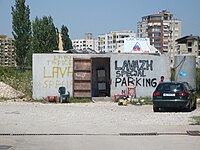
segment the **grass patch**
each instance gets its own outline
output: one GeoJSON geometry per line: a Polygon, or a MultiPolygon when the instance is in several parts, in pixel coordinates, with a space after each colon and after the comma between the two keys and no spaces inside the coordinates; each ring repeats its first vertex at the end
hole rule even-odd
{"type": "Polygon", "coordinates": [[[25,102],[32,102],[43,103],[47,103],[47,100],[45,99],[35,100],[31,99],[28,101],[25,102]]]}
{"type": "MultiPolygon", "coordinates": [[[[92,102],[92,99],[90,98],[77,98],[71,97],[71,99],[70,97],[68,101],[65,101],[64,99],[63,103],[88,103],[92,102]]],[[[46,99],[42,99],[36,100],[31,99],[31,100],[25,102],[32,102],[35,103],[33,102],[43,103],[47,103],[47,100],[46,99]]],[[[49,104],[50,103],[55,103],[55,101],[54,100],[50,100],[49,104]]]]}
{"type": "Polygon", "coordinates": [[[152,98],[150,97],[140,97],[139,100],[143,105],[152,105],[152,98]]]}
{"type": "Polygon", "coordinates": [[[10,99],[2,97],[0,98],[0,102],[4,102],[10,99]]]}
{"type": "Polygon", "coordinates": [[[88,103],[92,102],[92,99],[90,98],[77,98],[71,97],[73,98],[69,98],[69,103],[88,103]]]}
{"type": "Polygon", "coordinates": [[[195,122],[190,125],[200,125],[200,116],[193,116],[192,119],[194,119],[195,122]]]}

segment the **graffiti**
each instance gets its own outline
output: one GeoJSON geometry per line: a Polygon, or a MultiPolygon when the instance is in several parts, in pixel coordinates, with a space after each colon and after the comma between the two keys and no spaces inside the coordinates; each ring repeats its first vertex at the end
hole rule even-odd
{"type": "Polygon", "coordinates": [[[115,78],[115,87],[119,86],[117,85],[122,86],[127,86],[125,87],[133,85],[147,87],[155,87],[157,86],[157,82],[156,80],[158,79],[154,78],[153,79],[149,78],[139,78],[135,77],[137,78],[129,77],[125,77],[121,78],[115,78]]]}
{"type": "Polygon", "coordinates": [[[124,60],[124,61],[120,67],[117,60],[116,62],[115,60],[115,68],[116,74],[115,83],[115,87],[120,86],[131,86],[131,85],[147,87],[156,87],[157,85],[157,79],[155,78],[147,78],[147,72],[149,71],[153,71],[153,60],[124,60]]]}
{"type": "Polygon", "coordinates": [[[63,79],[66,74],[69,78],[70,75],[72,75],[71,66],[65,67],[61,68],[63,67],[52,67],[50,71],[48,68],[48,72],[49,70],[50,72],[51,73],[47,74],[47,69],[44,65],[44,78],[58,78],[60,75],[63,79]]]}
{"type": "Polygon", "coordinates": [[[78,72],[76,74],[75,72],[75,77],[81,78],[85,78],[86,74],[87,73],[78,72]]]}
{"type": "Polygon", "coordinates": [[[63,55],[54,55],[51,59],[47,59],[45,64],[43,67],[43,88],[57,88],[61,86],[65,86],[66,88],[71,89],[72,87],[72,79],[71,81],[73,74],[73,59],[71,56],[63,55]]]}
{"type": "Polygon", "coordinates": [[[118,63],[119,62],[115,61],[115,70],[118,70],[116,71],[117,77],[121,77],[125,76],[129,77],[130,76],[143,77],[147,76],[145,74],[145,70],[151,70],[152,72],[153,68],[153,60],[137,60],[133,61],[135,60],[129,61],[131,60],[125,60],[120,68],[118,65],[118,63]]]}
{"type": "Polygon", "coordinates": [[[51,88],[49,89],[54,88],[56,88],[57,89],[62,86],[65,86],[68,90],[71,86],[72,88],[72,82],[70,81],[58,80],[52,81],[54,80],[44,80],[44,82],[43,87],[46,88],[51,88]]]}
{"type": "Polygon", "coordinates": [[[71,56],[59,55],[55,55],[54,54],[53,59],[47,60],[48,67],[49,66],[53,65],[58,66],[72,66],[73,61],[72,63],[72,57],[71,56]]]}

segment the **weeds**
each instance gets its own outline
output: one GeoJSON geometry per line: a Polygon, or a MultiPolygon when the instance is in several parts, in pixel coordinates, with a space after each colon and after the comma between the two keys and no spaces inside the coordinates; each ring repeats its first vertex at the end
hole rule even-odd
{"type": "Polygon", "coordinates": [[[92,102],[91,98],[70,98],[69,101],[69,103],[87,103],[92,102]]]}
{"type": "Polygon", "coordinates": [[[193,116],[192,119],[194,119],[195,123],[190,124],[192,125],[200,125],[200,116],[193,116]]]}
{"type": "Polygon", "coordinates": [[[6,84],[10,85],[10,86],[19,91],[23,92],[26,96],[27,97],[32,97],[32,71],[30,70],[21,70],[14,68],[10,68],[0,67],[0,81],[5,83],[6,84]]]}
{"type": "Polygon", "coordinates": [[[140,97],[139,100],[142,104],[147,105],[152,105],[152,98],[150,97],[140,97]]]}

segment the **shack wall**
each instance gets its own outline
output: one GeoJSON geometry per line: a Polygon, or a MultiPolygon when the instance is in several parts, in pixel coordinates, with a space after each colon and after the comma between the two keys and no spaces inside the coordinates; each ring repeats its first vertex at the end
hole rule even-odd
{"type": "Polygon", "coordinates": [[[159,82],[162,75],[165,77],[165,81],[170,81],[170,64],[168,55],[164,55],[158,56],[160,55],[139,54],[113,54],[111,58],[111,77],[112,81],[111,88],[111,96],[114,96],[114,94],[122,94],[126,92],[128,86],[136,85],[136,97],[141,97],[152,96],[152,94],[159,82]]]}
{"type": "Polygon", "coordinates": [[[73,94],[73,77],[73,57],[72,55],[54,54],[34,54],[33,57],[33,99],[42,99],[47,97],[48,96],[59,96],[59,95],[58,91],[59,87],[64,86],[67,88],[65,89],[71,93],[69,94],[73,94]]]}

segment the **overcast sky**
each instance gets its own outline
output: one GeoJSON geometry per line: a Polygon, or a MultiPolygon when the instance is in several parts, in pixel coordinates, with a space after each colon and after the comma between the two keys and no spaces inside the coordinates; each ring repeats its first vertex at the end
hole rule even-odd
{"type": "MultiPolygon", "coordinates": [[[[141,17],[144,16],[157,13],[162,10],[167,10],[174,14],[174,17],[181,19],[183,23],[182,34],[183,36],[188,34],[199,35],[200,37],[200,0],[26,0],[26,4],[30,6],[31,15],[30,13],[31,21],[35,19],[36,16],[40,17],[47,16],[52,16],[55,26],[60,29],[62,25],[66,25],[69,30],[69,34],[71,39],[84,38],[84,33],[92,33],[94,38],[99,34],[103,34],[111,31],[126,30],[132,30],[137,32],[137,22],[141,21],[141,17]]],[[[12,37],[12,25],[11,6],[14,6],[16,0],[0,0],[0,34],[9,35],[7,36],[12,37]]]]}

